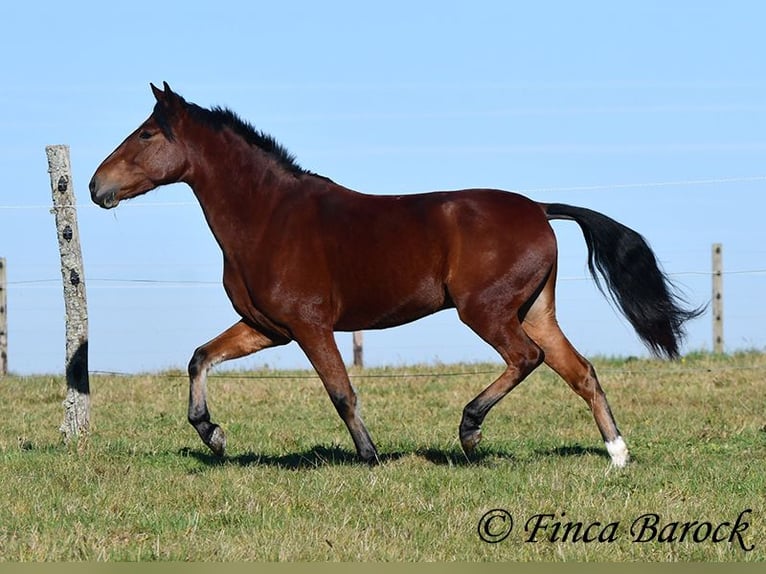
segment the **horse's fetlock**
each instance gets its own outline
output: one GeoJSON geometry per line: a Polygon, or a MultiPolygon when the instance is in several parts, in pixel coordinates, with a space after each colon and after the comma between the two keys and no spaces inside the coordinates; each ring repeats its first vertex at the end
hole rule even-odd
{"type": "Polygon", "coordinates": [[[197,427],[200,423],[206,423],[210,422],[210,415],[208,409],[199,410],[195,409],[189,411],[187,418],[189,423],[193,426],[197,427]]]}
{"type": "Polygon", "coordinates": [[[462,414],[461,425],[460,423],[461,432],[464,430],[468,432],[479,429],[483,421],[483,417],[475,413],[471,406],[467,405],[464,409],[462,414]]]}

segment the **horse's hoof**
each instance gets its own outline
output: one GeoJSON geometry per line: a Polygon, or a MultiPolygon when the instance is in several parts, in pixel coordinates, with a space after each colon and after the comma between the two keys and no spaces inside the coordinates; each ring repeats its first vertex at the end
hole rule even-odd
{"type": "Polygon", "coordinates": [[[222,429],[216,425],[211,433],[207,443],[207,445],[216,456],[223,457],[225,453],[226,441],[225,435],[222,429]]]}
{"type": "Polygon", "coordinates": [[[482,438],[482,434],[480,428],[465,434],[461,434],[460,438],[463,451],[467,455],[471,455],[475,450],[482,438]]]}

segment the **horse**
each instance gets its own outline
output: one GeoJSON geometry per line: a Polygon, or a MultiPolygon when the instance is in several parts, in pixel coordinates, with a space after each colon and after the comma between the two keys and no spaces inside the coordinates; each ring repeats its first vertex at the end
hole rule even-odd
{"type": "Polygon", "coordinates": [[[687,307],[641,234],[594,210],[557,203],[541,203],[516,193],[493,189],[473,189],[390,196],[371,195],[355,191],[301,167],[284,146],[225,107],[204,108],[185,100],[164,81],[162,89],[150,84],[155,100],[152,114],[98,166],[88,186],[93,203],[107,209],[166,184],[184,182],[190,187],[223,254],[223,286],[240,320],[194,351],[188,366],[189,386],[188,420],[215,456],[225,455],[226,437],[220,426],[212,421],[207,404],[207,373],[215,364],[295,341],[308,358],[352,438],[359,459],[372,465],[380,462],[378,451],[360,415],[358,398],[334,338],[334,332],[382,329],[407,323],[451,307],[463,322],[499,353],[506,366],[501,375],[464,406],[458,432],[462,450],[470,457],[481,440],[481,427],[489,411],[543,362],[556,372],[590,408],[613,466],[624,467],[631,457],[592,365],[567,340],[556,320],[557,241],[549,220],[572,220],[581,227],[587,247],[589,272],[603,293],[611,298],[655,356],[678,358],[685,322],[701,312],[687,307]]]}

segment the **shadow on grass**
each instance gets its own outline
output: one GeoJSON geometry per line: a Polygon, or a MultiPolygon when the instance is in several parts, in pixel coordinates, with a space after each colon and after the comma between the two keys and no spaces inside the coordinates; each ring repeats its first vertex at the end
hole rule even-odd
{"type": "Polygon", "coordinates": [[[600,456],[598,457],[609,458],[608,454],[604,448],[576,445],[568,445],[547,449],[541,449],[536,451],[537,455],[549,457],[551,456],[566,457],[600,456]]]}
{"type": "MultiPolygon", "coordinates": [[[[172,451],[139,453],[134,447],[125,447],[125,454],[132,456],[142,454],[151,459],[179,456],[193,459],[209,468],[230,465],[243,467],[256,466],[274,467],[290,470],[310,469],[332,466],[368,466],[358,458],[355,451],[335,445],[316,445],[306,450],[278,455],[247,452],[230,456],[219,457],[206,450],[186,447],[175,451],[175,456],[172,451]]],[[[435,466],[462,467],[480,466],[491,467],[503,464],[514,464],[528,459],[529,454],[520,456],[501,446],[497,447],[487,445],[481,447],[469,457],[458,446],[445,448],[416,448],[392,452],[380,453],[380,463],[384,465],[408,457],[420,458],[435,466]]],[[[542,459],[563,458],[573,458],[593,456],[609,460],[608,453],[602,448],[574,444],[533,450],[532,457],[542,459]]],[[[29,441],[20,441],[19,452],[46,454],[58,454],[71,451],[71,447],[61,443],[51,444],[34,444],[29,441]]]]}
{"type": "Polygon", "coordinates": [[[509,452],[486,447],[482,447],[470,455],[466,455],[462,450],[458,448],[446,450],[442,449],[418,449],[414,454],[423,457],[434,465],[462,467],[467,466],[491,466],[497,464],[500,460],[512,463],[518,460],[516,456],[509,452]]]}
{"type": "MultiPolygon", "coordinates": [[[[269,466],[291,470],[308,469],[329,466],[367,466],[353,451],[336,446],[317,445],[305,451],[280,455],[257,454],[252,452],[231,456],[218,457],[208,452],[188,448],[180,449],[179,454],[190,457],[209,467],[221,466],[231,464],[242,466],[269,466]]],[[[493,465],[500,459],[511,462],[515,461],[515,455],[506,452],[487,449],[482,449],[468,457],[459,449],[445,449],[430,448],[426,449],[417,449],[410,452],[389,452],[379,454],[381,465],[409,456],[420,457],[437,466],[454,466],[493,465]]]]}
{"type": "MultiPolygon", "coordinates": [[[[318,445],[306,451],[281,455],[272,455],[248,453],[232,456],[219,457],[207,452],[187,448],[181,449],[180,454],[191,457],[208,466],[219,466],[229,464],[241,466],[270,466],[292,470],[316,468],[326,466],[358,465],[363,467],[364,463],[357,457],[355,452],[334,446],[330,447],[318,445]]],[[[403,455],[381,455],[381,463],[398,458],[403,455]]]]}

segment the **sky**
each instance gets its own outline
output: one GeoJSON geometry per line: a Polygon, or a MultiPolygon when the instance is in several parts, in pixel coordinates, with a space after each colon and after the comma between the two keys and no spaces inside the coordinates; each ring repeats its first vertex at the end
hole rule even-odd
{"type": "MultiPolygon", "coordinates": [[[[568,203],[599,210],[645,235],[663,266],[695,307],[711,300],[711,245],[723,244],[725,351],[765,349],[766,235],[764,227],[766,172],[766,5],[762,2],[514,2],[510,1],[258,2],[253,1],[88,3],[28,1],[5,5],[0,23],[0,175],[0,255],[7,263],[9,369],[16,374],[62,373],[65,359],[64,306],[45,145],[66,144],[70,149],[88,303],[91,371],[133,373],[185,367],[194,349],[238,320],[221,287],[221,256],[189,188],[181,184],[160,188],[108,212],[91,205],[86,186],[99,163],[152,112],[153,98],[148,84],[166,82],[188,100],[203,106],[225,105],[286,146],[302,166],[359,191],[388,195],[483,186],[518,191],[539,201],[568,203]]],[[[558,315],[563,331],[585,356],[649,356],[645,348],[587,276],[585,241],[575,223],[554,222],[559,244],[558,315]]],[[[404,327],[364,333],[365,363],[370,366],[499,361],[499,357],[448,310],[404,327]]],[[[230,363],[229,368],[305,368],[309,364],[294,343],[230,363]]],[[[713,349],[710,311],[688,324],[684,353],[713,349]]],[[[343,356],[351,362],[351,334],[336,335],[343,356]]]]}

